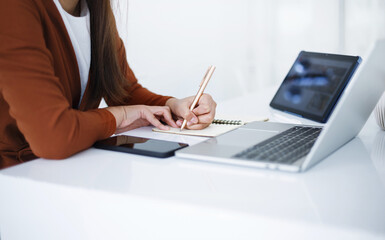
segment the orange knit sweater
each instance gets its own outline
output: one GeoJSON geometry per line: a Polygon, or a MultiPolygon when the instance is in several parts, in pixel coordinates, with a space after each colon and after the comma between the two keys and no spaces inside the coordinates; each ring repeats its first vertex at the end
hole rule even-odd
{"type": "MultiPolygon", "coordinates": [[[[104,109],[97,109],[99,102],[91,103],[81,102],[79,109],[80,90],[80,78],[75,54],[68,34],[59,12],[52,0],[0,0],[0,169],[9,166],[39,157],[54,159],[61,159],[88,148],[96,141],[110,136],[115,132],[116,124],[114,117],[110,112],[104,109]]],[[[118,48],[121,64],[127,65],[126,77],[131,85],[126,104],[164,105],[169,97],[157,95],[142,87],[127,64],[123,42],[118,38],[119,44],[118,48]]],[[[84,96],[91,93],[86,89],[84,96]]],[[[117,105],[112,102],[107,102],[108,105],[117,105]]]]}

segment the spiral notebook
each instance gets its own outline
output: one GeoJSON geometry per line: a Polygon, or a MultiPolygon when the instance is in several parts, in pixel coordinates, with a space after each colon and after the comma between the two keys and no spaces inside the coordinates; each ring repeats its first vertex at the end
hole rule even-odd
{"type": "MultiPolygon", "coordinates": [[[[197,130],[183,129],[181,132],[180,128],[174,128],[170,127],[170,130],[161,130],[157,128],[153,128],[152,130],[156,132],[184,135],[200,136],[207,137],[215,137],[235,129],[247,123],[247,122],[240,120],[232,120],[218,119],[214,119],[214,121],[207,128],[199,130],[197,130]]],[[[268,121],[268,119],[266,118],[260,118],[253,121],[268,121]]]]}

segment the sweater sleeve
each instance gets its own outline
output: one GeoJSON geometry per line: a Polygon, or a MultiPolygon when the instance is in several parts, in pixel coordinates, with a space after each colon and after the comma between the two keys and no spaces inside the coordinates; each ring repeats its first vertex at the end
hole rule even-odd
{"type": "Polygon", "coordinates": [[[55,75],[53,58],[46,46],[43,29],[44,26],[34,1],[21,0],[0,1],[0,91],[9,106],[9,113],[16,121],[18,127],[29,144],[34,154],[42,158],[62,159],[91,146],[96,141],[108,137],[114,133],[116,125],[115,119],[111,113],[106,110],[100,109],[83,112],[72,108],[70,102],[70,97],[66,96],[63,85],[55,75]]]}
{"type": "MultiPolygon", "coordinates": [[[[118,55],[121,62],[122,69],[124,69],[126,78],[130,85],[130,87],[127,93],[128,97],[125,103],[127,105],[138,105],[140,104],[154,106],[164,106],[167,100],[171,98],[170,96],[165,96],[153,93],[146,88],[141,85],[138,81],[132,70],[128,64],[126,56],[125,48],[122,40],[118,36],[118,55]]],[[[117,104],[113,102],[107,102],[108,105],[112,106],[117,104]]]]}

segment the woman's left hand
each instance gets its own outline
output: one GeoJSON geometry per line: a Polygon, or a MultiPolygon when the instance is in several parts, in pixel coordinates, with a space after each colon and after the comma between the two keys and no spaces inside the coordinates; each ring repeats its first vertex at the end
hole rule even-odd
{"type": "Polygon", "coordinates": [[[187,121],[187,128],[195,130],[204,128],[210,125],[214,118],[215,117],[216,103],[213,99],[209,94],[203,94],[199,100],[196,107],[191,111],[189,109],[194,99],[194,96],[189,97],[182,99],[171,98],[166,102],[166,106],[170,107],[171,111],[176,118],[177,119],[176,123],[180,128],[185,118],[187,121]]]}

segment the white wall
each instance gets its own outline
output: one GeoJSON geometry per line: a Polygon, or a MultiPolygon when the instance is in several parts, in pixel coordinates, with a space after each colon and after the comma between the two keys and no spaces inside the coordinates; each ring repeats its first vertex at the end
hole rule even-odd
{"type": "Polygon", "coordinates": [[[180,0],[128,0],[119,0],[119,10],[116,15],[119,29],[126,45],[128,60],[140,82],[151,90],[162,94],[182,97],[195,94],[204,73],[209,65],[214,64],[217,69],[207,90],[218,101],[249,93],[266,86],[279,83],[283,79],[300,50],[318,51],[356,55],[364,55],[371,43],[378,37],[385,37],[385,0],[235,0],[196,0],[192,1],[180,0]]]}

